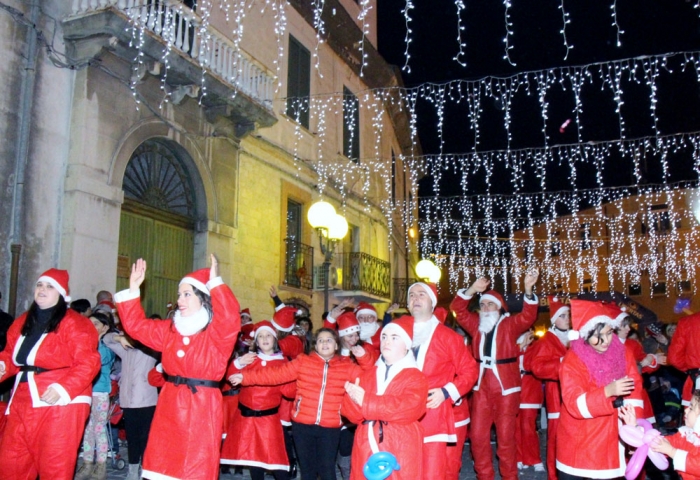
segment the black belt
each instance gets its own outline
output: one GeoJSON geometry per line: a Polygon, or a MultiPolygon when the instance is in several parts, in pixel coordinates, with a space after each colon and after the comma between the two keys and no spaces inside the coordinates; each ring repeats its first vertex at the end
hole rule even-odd
{"type": "Polygon", "coordinates": [[[522,370],[520,371],[521,375],[533,375],[533,372],[529,371],[526,371],[522,370]]]}
{"type": "Polygon", "coordinates": [[[486,365],[497,364],[507,364],[516,362],[519,359],[516,357],[512,357],[514,358],[510,358],[495,360],[496,361],[491,360],[487,360],[485,361],[481,359],[480,359],[475,360],[479,363],[485,363],[486,365]]]}
{"type": "Polygon", "coordinates": [[[190,389],[193,394],[197,394],[197,387],[201,386],[211,388],[220,388],[220,381],[207,380],[183,377],[175,375],[164,374],[166,381],[172,383],[176,385],[186,385],[190,389]]]}
{"type": "Polygon", "coordinates": [[[226,397],[227,396],[234,396],[239,394],[241,390],[237,389],[229,389],[231,390],[224,391],[222,392],[222,396],[226,397]]]}
{"type": "Polygon", "coordinates": [[[265,410],[253,410],[239,402],[238,407],[243,417],[262,417],[277,414],[279,410],[279,407],[280,406],[265,410]]]}
{"type": "MultiPolygon", "coordinates": [[[[36,374],[40,374],[52,370],[48,369],[31,365],[23,365],[19,367],[19,371],[27,373],[32,372],[36,374]]],[[[28,381],[28,375],[22,375],[21,380],[20,378],[20,383],[24,383],[28,381]]]]}
{"type": "Polygon", "coordinates": [[[376,423],[374,422],[378,422],[379,425],[378,434],[379,439],[378,443],[382,443],[383,441],[383,425],[389,423],[385,421],[365,420],[361,423],[364,425],[370,425],[370,429],[376,423]]]}

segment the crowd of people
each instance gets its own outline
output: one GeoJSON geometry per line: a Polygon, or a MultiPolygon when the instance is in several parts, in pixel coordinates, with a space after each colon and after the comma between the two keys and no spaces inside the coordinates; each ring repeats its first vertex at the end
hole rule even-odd
{"type": "Polygon", "coordinates": [[[654,437],[650,448],[667,456],[685,479],[700,475],[700,316],[690,315],[664,333],[659,325],[648,325],[643,335],[616,303],[549,297],[551,327],[540,339],[532,335],[540,301],[534,293],[539,274],[535,268],[524,274],[522,311],[512,315],[504,298],[484,277],[457,293],[450,307],[457,323],[451,327],[433,284],[416,281],[408,290],[407,307],[410,315],[392,316],[398,305],[392,305],[380,321],[374,305],[346,300],[324,315],[322,327],[312,334],[313,320],[295,306],[285,305],[273,286],[269,293],[274,304],[269,320],[254,321],[219,275],[216,258],[211,255],[211,267],[187,274],[179,283],[177,304],[165,320],[142,310],[140,288],[146,278],[147,263],[141,258],[132,267],[128,289],[114,294],[99,292],[94,309],[87,300],[70,301],[68,272],[51,268],[37,279],[30,309],[11,323],[0,352],[0,383],[14,377],[11,395],[0,417],[0,479],[105,479],[112,433],[109,420],[118,378],[118,395],[128,449],[128,479],[217,479],[222,472],[237,473],[246,468],[253,480],[262,480],[268,473],[278,480],[291,478],[335,480],[337,468],[344,480],[360,480],[382,460],[394,479],[458,480],[462,467],[462,451],[468,438],[477,480],[494,480],[496,475],[491,444],[494,431],[500,478],[514,480],[525,467],[547,473],[549,479],[618,478],[625,474],[626,458],[632,452],[618,438],[621,424],[637,428],[643,418],[668,435],[654,437]],[[537,422],[542,406],[546,408],[547,450],[545,461],[540,456],[537,422]],[[76,472],[78,452],[83,457],[76,472]]]}

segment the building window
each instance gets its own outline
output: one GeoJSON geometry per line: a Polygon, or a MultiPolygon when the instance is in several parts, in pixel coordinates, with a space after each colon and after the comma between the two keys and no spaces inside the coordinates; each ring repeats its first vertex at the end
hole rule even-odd
{"type": "Polygon", "coordinates": [[[638,296],[642,295],[642,286],[639,284],[629,284],[627,288],[628,292],[628,296],[638,296]]]}
{"type": "Polygon", "coordinates": [[[287,85],[287,96],[286,115],[292,118],[307,129],[309,128],[309,107],[310,85],[310,52],[298,41],[290,35],[289,40],[288,70],[287,85]]]}
{"type": "Polygon", "coordinates": [[[284,284],[292,287],[306,289],[310,290],[313,286],[313,248],[301,242],[302,236],[302,215],[303,209],[301,204],[289,199],[287,201],[287,231],[285,241],[286,246],[285,261],[285,271],[284,284]]]}
{"type": "Polygon", "coordinates": [[[684,296],[689,295],[693,293],[693,290],[692,285],[690,280],[684,280],[677,282],[676,289],[677,296],[684,296]]]}
{"type": "Polygon", "coordinates": [[[588,278],[583,280],[582,291],[585,293],[590,293],[593,291],[592,288],[592,279],[588,278]]]}
{"type": "Polygon", "coordinates": [[[659,280],[652,283],[651,288],[652,297],[658,297],[667,296],[666,280],[659,280]]]}
{"type": "Polygon", "coordinates": [[[344,87],[343,112],[343,154],[348,158],[352,160],[356,163],[359,163],[360,149],[359,110],[359,102],[356,96],[346,87],[344,87]]]}

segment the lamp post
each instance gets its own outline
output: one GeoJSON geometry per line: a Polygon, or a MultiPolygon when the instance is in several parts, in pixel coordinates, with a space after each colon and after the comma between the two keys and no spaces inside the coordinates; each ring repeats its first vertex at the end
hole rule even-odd
{"type": "Polygon", "coordinates": [[[423,280],[426,280],[432,283],[438,283],[441,277],[441,272],[440,268],[435,265],[435,263],[427,259],[423,259],[416,265],[415,270],[418,277],[423,280]]]}
{"type": "Polygon", "coordinates": [[[335,209],[330,203],[320,200],[311,206],[307,214],[308,223],[317,231],[321,251],[324,256],[323,268],[324,274],[324,312],[328,312],[329,294],[329,275],[331,263],[335,250],[338,241],[344,238],[348,230],[348,224],[345,218],[341,215],[336,213],[335,209]]]}

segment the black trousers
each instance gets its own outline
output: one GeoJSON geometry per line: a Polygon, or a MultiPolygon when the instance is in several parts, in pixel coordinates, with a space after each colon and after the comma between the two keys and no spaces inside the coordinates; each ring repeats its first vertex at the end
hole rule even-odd
{"type": "MultiPolygon", "coordinates": [[[[262,468],[258,467],[249,467],[250,475],[252,480],[264,480],[266,470],[262,468]]],[[[275,480],[289,480],[289,474],[287,471],[279,470],[266,471],[272,474],[275,480]]]]}
{"type": "Polygon", "coordinates": [[[292,431],[300,468],[302,480],[317,480],[318,475],[323,480],[336,480],[335,467],[335,461],[338,450],[340,432],[340,428],[331,428],[314,425],[309,425],[293,422],[292,431]]]}
{"type": "Polygon", "coordinates": [[[128,449],[128,464],[139,464],[143,458],[156,406],[151,407],[131,408],[123,408],[124,415],[123,417],[128,449]]]}
{"type": "Polygon", "coordinates": [[[562,472],[561,470],[557,469],[557,476],[558,480],[587,480],[587,477],[582,477],[569,474],[562,472]]]}

